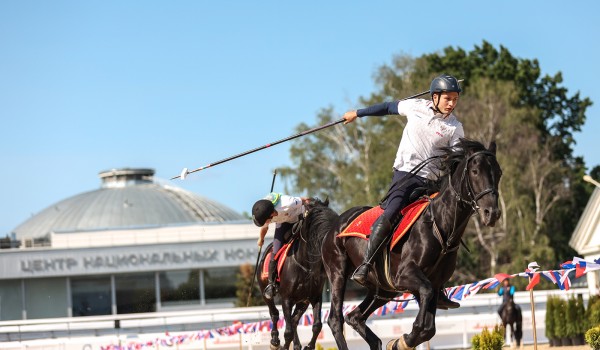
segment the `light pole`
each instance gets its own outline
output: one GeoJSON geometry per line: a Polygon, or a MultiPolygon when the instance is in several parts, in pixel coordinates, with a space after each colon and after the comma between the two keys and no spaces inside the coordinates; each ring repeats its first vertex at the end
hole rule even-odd
{"type": "Polygon", "coordinates": [[[600,183],[593,179],[590,175],[587,174],[583,176],[583,180],[592,184],[599,188],[600,188],[600,183]]]}

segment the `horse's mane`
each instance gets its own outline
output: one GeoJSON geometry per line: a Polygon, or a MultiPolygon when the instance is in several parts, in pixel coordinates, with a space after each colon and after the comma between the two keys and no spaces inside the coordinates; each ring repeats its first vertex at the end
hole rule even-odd
{"type": "Polygon", "coordinates": [[[453,146],[439,148],[441,154],[438,158],[438,168],[439,172],[436,180],[428,186],[437,190],[444,188],[448,183],[448,174],[455,172],[460,163],[470,155],[476,152],[487,150],[487,149],[481,142],[465,138],[460,138],[458,143],[453,146]]]}
{"type": "Polygon", "coordinates": [[[324,202],[317,198],[313,198],[305,206],[308,214],[304,220],[303,227],[303,236],[307,242],[309,254],[321,256],[321,245],[324,238],[329,232],[337,230],[339,225],[339,215],[332,209],[328,207],[329,203],[328,197],[324,202]]]}

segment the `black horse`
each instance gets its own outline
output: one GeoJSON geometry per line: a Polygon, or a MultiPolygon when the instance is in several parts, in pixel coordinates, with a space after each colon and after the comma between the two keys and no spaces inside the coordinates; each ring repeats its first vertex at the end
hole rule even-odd
{"type": "MultiPolygon", "coordinates": [[[[348,314],[345,321],[365,339],[371,349],[381,349],[381,341],[366,324],[366,320],[375,310],[403,292],[411,292],[420,306],[411,333],[389,342],[386,349],[410,349],[432,338],[436,334],[435,321],[438,294],[453,273],[456,265],[457,253],[463,234],[471,216],[477,212],[484,225],[493,226],[500,216],[498,205],[498,186],[501,175],[501,170],[496,158],[496,146],[493,142],[487,150],[480,142],[463,139],[453,148],[444,148],[440,160],[440,179],[437,184],[439,192],[409,231],[389,253],[383,254],[384,258],[376,261],[374,269],[369,273],[367,285],[368,291],[364,300],[358,307],[348,314]]],[[[340,350],[348,349],[343,333],[344,317],[342,313],[343,299],[347,280],[357,266],[362,263],[367,244],[364,239],[353,237],[339,237],[330,233],[323,242],[324,263],[331,285],[331,310],[328,322],[340,350]]],[[[340,221],[342,231],[360,214],[371,207],[354,207],[341,214],[340,221]]]]}
{"type": "MultiPolygon", "coordinates": [[[[312,327],[313,335],[305,350],[315,349],[316,340],[322,328],[321,313],[323,288],[326,278],[321,257],[321,249],[323,238],[327,235],[335,235],[339,227],[339,217],[337,213],[328,207],[329,200],[321,201],[317,199],[313,199],[306,205],[307,213],[299,226],[295,226],[293,240],[287,254],[286,259],[280,271],[279,299],[281,299],[283,313],[286,324],[284,335],[285,342],[282,348],[289,349],[290,344],[294,342],[294,350],[301,350],[301,344],[297,334],[297,326],[301,317],[307,309],[309,304],[312,305],[314,322],[312,327]]],[[[263,297],[268,306],[273,326],[271,333],[270,349],[280,349],[279,333],[277,327],[280,315],[273,299],[269,300],[263,297]]],[[[268,278],[259,273],[257,281],[262,292],[268,284],[268,278]]],[[[260,261],[259,266],[264,266],[266,257],[272,249],[272,245],[267,248],[260,261]]]]}
{"type": "Polygon", "coordinates": [[[516,345],[520,347],[523,333],[522,332],[522,316],[521,309],[519,305],[515,304],[513,299],[511,297],[504,307],[500,316],[502,321],[503,326],[506,330],[508,325],[510,328],[511,340],[516,341],[516,345]]]}

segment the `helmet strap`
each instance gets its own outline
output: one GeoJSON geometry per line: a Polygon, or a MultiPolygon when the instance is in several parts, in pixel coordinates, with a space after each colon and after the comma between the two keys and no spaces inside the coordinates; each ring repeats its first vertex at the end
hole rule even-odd
{"type": "Polygon", "coordinates": [[[437,92],[433,94],[432,95],[432,102],[434,102],[434,112],[438,113],[442,113],[439,109],[438,107],[440,102],[441,95],[442,94],[437,92]],[[435,94],[439,95],[438,96],[437,103],[434,98],[435,94]]]}

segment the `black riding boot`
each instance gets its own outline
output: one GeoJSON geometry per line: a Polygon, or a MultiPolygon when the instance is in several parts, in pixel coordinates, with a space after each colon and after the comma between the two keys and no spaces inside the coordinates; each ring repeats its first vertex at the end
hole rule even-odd
{"type": "Polygon", "coordinates": [[[278,293],[277,278],[277,261],[272,259],[269,263],[269,275],[268,279],[269,283],[265,288],[264,293],[264,297],[269,300],[273,298],[274,294],[278,293]]]}
{"type": "Polygon", "coordinates": [[[351,279],[360,284],[365,286],[369,271],[372,266],[372,262],[374,255],[383,247],[380,247],[392,231],[392,227],[390,222],[386,216],[382,214],[374,223],[371,228],[371,233],[369,238],[367,251],[364,257],[363,262],[355,271],[352,276],[351,279]]]}
{"type": "Polygon", "coordinates": [[[438,292],[437,308],[443,310],[459,308],[460,304],[449,299],[446,294],[444,289],[443,288],[438,292]]]}

